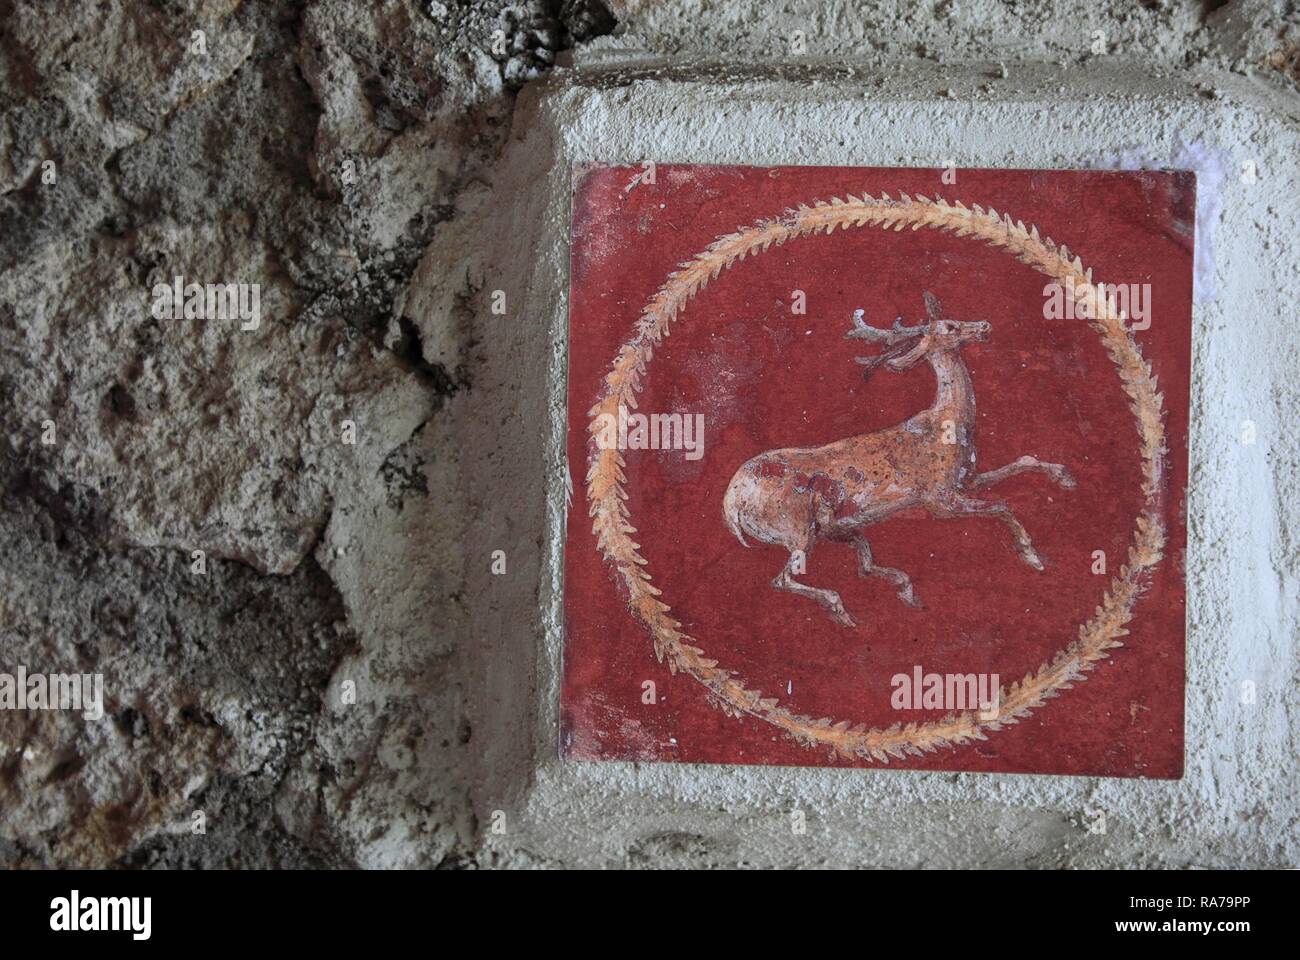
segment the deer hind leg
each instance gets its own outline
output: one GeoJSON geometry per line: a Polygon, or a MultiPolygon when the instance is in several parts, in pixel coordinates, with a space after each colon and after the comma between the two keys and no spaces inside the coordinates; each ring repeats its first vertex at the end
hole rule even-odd
{"type": "Polygon", "coordinates": [[[992,485],[1012,476],[1027,472],[1035,471],[1045,473],[1063,488],[1072,488],[1076,486],[1076,482],[1066,467],[1062,464],[1043,462],[1030,455],[1024,455],[1011,463],[999,468],[976,475],[966,485],[969,489],[976,490],[992,485]]]}
{"type": "Polygon", "coordinates": [[[773,579],[772,584],[776,589],[789,591],[797,595],[812,599],[822,606],[834,621],[846,627],[856,626],[856,621],[846,610],[838,593],[832,590],[812,587],[793,580],[793,572],[796,567],[801,567],[807,554],[806,549],[792,549],[790,557],[782,571],[773,579]]]}
{"type": "Polygon", "coordinates": [[[963,515],[988,516],[1000,520],[1011,532],[1015,540],[1018,552],[1026,564],[1040,571],[1044,569],[1044,563],[1036,551],[1026,530],[1016,518],[1008,505],[1002,502],[982,500],[957,496],[944,503],[943,515],[949,517],[963,515]]]}
{"type": "Polygon", "coordinates": [[[862,577],[875,576],[880,577],[893,584],[897,591],[898,597],[908,606],[919,609],[924,609],[924,605],[915,595],[912,583],[907,574],[899,569],[875,565],[868,540],[860,537],[856,542],[859,559],[859,572],[862,577]]]}

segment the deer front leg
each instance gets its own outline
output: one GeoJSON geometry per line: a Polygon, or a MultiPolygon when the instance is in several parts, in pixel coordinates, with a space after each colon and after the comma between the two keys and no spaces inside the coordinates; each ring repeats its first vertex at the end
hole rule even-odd
{"type": "Polygon", "coordinates": [[[892,583],[897,590],[898,597],[908,606],[918,609],[924,609],[924,605],[915,595],[912,583],[906,573],[898,569],[879,566],[875,565],[869,543],[864,537],[856,540],[859,559],[859,572],[862,577],[878,576],[892,583]]]}
{"type": "Polygon", "coordinates": [[[981,500],[959,496],[955,496],[936,507],[938,515],[947,518],[963,515],[986,516],[996,518],[1006,525],[1015,539],[1018,552],[1026,564],[1040,571],[1044,569],[1044,563],[1034,548],[1026,530],[1015,517],[1008,505],[1002,502],[981,500]]]}
{"type": "Polygon", "coordinates": [[[1047,474],[1063,488],[1072,488],[1076,486],[1076,482],[1066,467],[1061,464],[1043,462],[1032,456],[1026,455],[1002,467],[976,475],[966,485],[969,489],[976,490],[999,482],[1009,477],[1026,472],[1039,471],[1047,474]]]}
{"type": "Polygon", "coordinates": [[[771,583],[776,589],[785,590],[814,600],[820,604],[834,621],[846,627],[856,627],[856,621],[846,610],[838,593],[832,590],[815,588],[799,583],[793,579],[793,568],[801,563],[807,552],[797,549],[792,551],[790,558],[780,574],[771,583]]]}

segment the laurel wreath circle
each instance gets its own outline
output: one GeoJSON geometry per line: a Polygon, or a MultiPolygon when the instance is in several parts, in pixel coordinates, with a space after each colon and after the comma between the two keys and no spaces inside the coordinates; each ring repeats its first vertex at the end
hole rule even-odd
{"type": "Polygon", "coordinates": [[[643,309],[633,337],[618,350],[598,403],[588,412],[591,451],[586,483],[597,549],[623,576],[632,615],[649,630],[658,662],[667,661],[670,673],[686,672],[705,687],[711,702],[730,716],[754,716],[775,726],[800,745],[827,750],[831,760],[885,761],[967,744],[1019,721],[1079,681],[1122,642],[1133,607],[1163,555],[1165,532],[1161,518],[1165,445],[1162,398],[1153,375],[1114,301],[1070,250],[994,209],[902,193],[897,201],[884,194],[814,202],[718,238],[672,273],[643,309]],[[710,659],[673,617],[641,556],[627,505],[625,461],[619,449],[602,449],[597,439],[603,416],[616,416],[619,404],[634,410],[640,385],[655,348],[690,301],[727,267],[796,237],[866,226],[898,230],[934,229],[987,242],[1058,282],[1100,335],[1130,403],[1141,445],[1143,505],[1136,517],[1125,563],[1110,581],[1093,616],[1079,626],[1076,638],[1025,678],[999,690],[999,705],[993,713],[953,712],[936,721],[878,728],[797,714],[710,659]]]}

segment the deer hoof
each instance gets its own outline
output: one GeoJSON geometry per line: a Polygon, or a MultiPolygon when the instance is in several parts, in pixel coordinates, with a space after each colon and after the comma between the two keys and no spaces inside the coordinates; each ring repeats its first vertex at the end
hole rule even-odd
{"type": "Polygon", "coordinates": [[[1060,467],[1058,471],[1054,473],[1054,478],[1061,488],[1071,489],[1077,487],[1077,482],[1070,472],[1065,467],[1060,467]]]}
{"type": "Polygon", "coordinates": [[[857,625],[856,620],[849,614],[837,596],[827,607],[827,611],[830,617],[837,623],[843,626],[852,628],[857,625]]]}
{"type": "Polygon", "coordinates": [[[1028,548],[1022,555],[1026,564],[1039,571],[1043,571],[1045,566],[1041,558],[1033,548],[1028,548]]]}
{"type": "Polygon", "coordinates": [[[913,585],[909,582],[904,584],[902,588],[898,590],[897,595],[904,604],[914,609],[922,610],[926,609],[925,605],[916,597],[913,585]]]}

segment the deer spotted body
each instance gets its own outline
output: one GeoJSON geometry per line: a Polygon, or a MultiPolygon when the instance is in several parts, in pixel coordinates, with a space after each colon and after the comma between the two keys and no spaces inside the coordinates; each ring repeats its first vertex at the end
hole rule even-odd
{"type": "Polygon", "coordinates": [[[790,558],[772,585],[814,599],[838,622],[850,627],[855,623],[835,591],[811,587],[793,579],[818,539],[856,544],[860,575],[881,577],[894,585],[901,600],[911,606],[921,607],[906,572],[875,564],[864,529],[902,511],[921,508],[938,517],[983,516],[997,518],[1009,528],[1023,562],[1041,571],[1043,564],[1024,529],[1004,502],[972,498],[970,493],[1021,472],[1041,471],[1068,488],[1075,484],[1065,466],[1024,456],[997,470],[976,474],[973,436],[975,401],[971,379],[959,352],[964,343],[987,340],[990,329],[988,322],[957,322],[941,318],[938,300],[926,292],[929,324],[881,329],[867,326],[858,310],[848,336],[886,347],[879,356],[858,359],[869,371],[880,364],[899,372],[927,359],[938,381],[932,406],[892,427],[813,448],[784,448],[767,451],[746,462],[735,472],[723,500],[724,521],[746,547],[746,537],[785,548],[790,558]]]}

